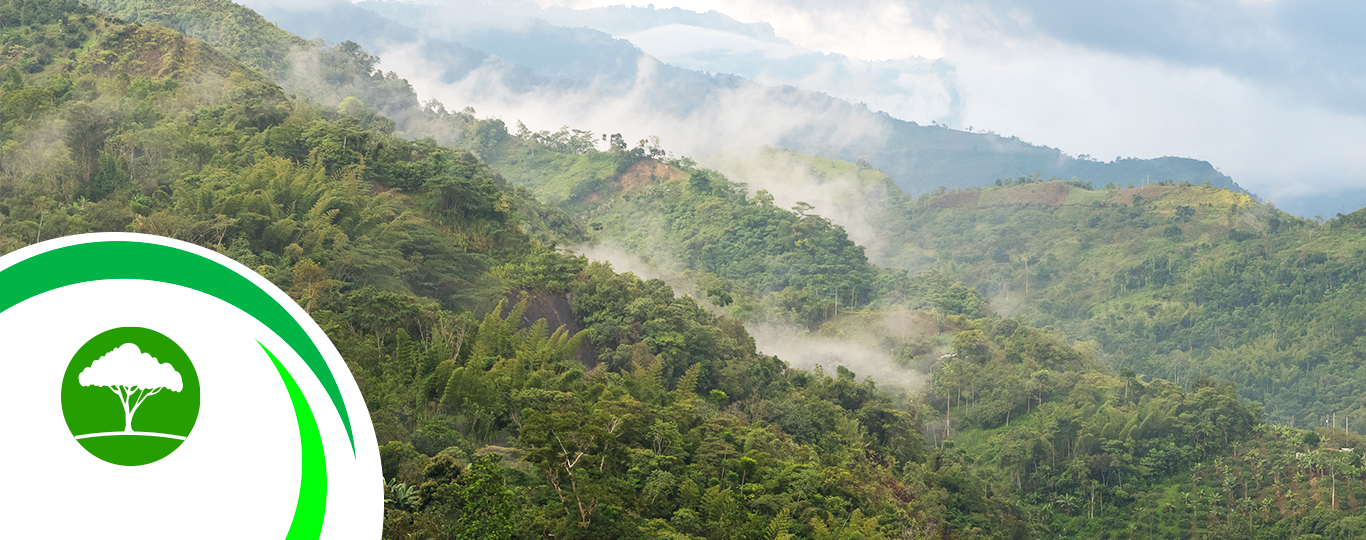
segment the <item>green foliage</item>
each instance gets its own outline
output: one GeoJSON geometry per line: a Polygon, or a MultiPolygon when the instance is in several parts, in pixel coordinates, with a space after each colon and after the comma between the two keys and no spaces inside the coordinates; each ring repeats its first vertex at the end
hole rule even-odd
{"type": "Polygon", "coordinates": [[[7,0],[0,4],[0,28],[13,28],[29,26],[40,26],[59,21],[72,15],[83,15],[92,13],[91,9],[76,0],[7,0]]]}
{"type": "MultiPolygon", "coordinates": [[[[380,125],[383,130],[404,132],[414,137],[433,136],[443,144],[460,143],[476,137],[477,124],[470,113],[449,113],[439,102],[418,103],[415,91],[409,83],[392,72],[384,73],[377,69],[378,59],[350,41],[329,46],[320,40],[304,40],[279,28],[251,10],[228,0],[93,0],[90,4],[101,10],[140,24],[162,26],[205,41],[227,56],[268,76],[288,92],[325,108],[335,108],[345,101],[349,104],[341,113],[357,118],[365,126],[380,125]]],[[[477,151],[477,145],[465,145],[477,151]]]]}
{"type": "Polygon", "coordinates": [[[869,265],[861,247],[853,243],[841,228],[823,217],[779,209],[762,197],[748,198],[741,187],[708,170],[696,169],[686,159],[664,163],[645,157],[663,153],[645,141],[634,151],[615,146],[603,153],[588,146],[554,142],[567,136],[571,142],[588,133],[561,134],[524,134],[503,146],[497,166],[513,171],[513,178],[533,187],[534,192],[578,210],[605,237],[635,253],[670,266],[675,262],[711,284],[705,291],[724,306],[731,306],[732,315],[747,319],[763,316],[814,326],[834,315],[837,309],[865,306],[874,301],[877,271],[869,265]]]}
{"type": "MultiPolygon", "coordinates": [[[[1362,529],[1363,441],[1331,413],[1360,420],[1361,267],[1366,214],[1346,215],[1317,227],[1225,190],[1168,183],[1129,190],[1031,178],[1000,182],[999,188],[910,199],[893,193],[878,206],[893,265],[932,270],[915,275],[875,268],[844,230],[803,203],[790,211],[686,159],[668,160],[656,140],[636,144],[568,128],[539,134],[416,101],[409,85],[352,42],[329,46],[303,42],[230,2],[97,1],[125,17],[206,37],[218,50],[159,26],[123,23],[69,2],[0,1],[0,225],[0,254],[56,236],[93,231],[137,231],[194,241],[240,261],[288,291],[332,338],[367,400],[385,475],[385,538],[1134,538],[1350,538],[1362,529]],[[806,373],[760,352],[741,322],[768,319],[799,323],[822,335],[871,326],[894,308],[907,313],[881,350],[902,350],[928,381],[922,392],[888,392],[844,366],[806,373]],[[593,237],[615,241],[694,282],[696,295],[555,250],[593,237]],[[284,77],[296,46],[319,66],[309,91],[284,77]]],[[[826,161],[810,163],[883,183],[870,166],[826,161]]]]}
{"type": "Polygon", "coordinates": [[[988,308],[985,300],[974,290],[959,284],[954,284],[940,294],[935,306],[947,314],[961,315],[973,318],[978,318],[986,314],[988,308]]]}
{"type": "Polygon", "coordinates": [[[940,264],[1001,306],[1058,326],[1077,336],[1097,340],[1115,364],[1189,385],[1202,374],[1237,383],[1242,395],[1265,403],[1269,418],[1301,427],[1322,424],[1326,415],[1366,419],[1353,398],[1366,383],[1350,365],[1366,325],[1350,314],[1359,313],[1359,218],[1345,215],[1318,228],[1240,195],[1209,187],[1161,185],[1106,192],[1106,203],[1069,205],[1061,194],[1083,188],[1045,183],[981,191],[974,206],[962,206],[954,194],[891,210],[901,265],[940,264]],[[985,201],[1006,201],[1053,196],[1048,204],[983,206],[985,201]],[[936,253],[940,261],[931,263],[918,254],[936,253]],[[973,244],[982,249],[950,249],[973,244]],[[1140,205],[1124,204],[1138,196],[1140,205]]]}
{"type": "MultiPolygon", "coordinates": [[[[368,400],[387,484],[386,536],[504,537],[542,533],[571,537],[701,534],[730,538],[759,537],[779,515],[788,534],[807,534],[811,517],[841,519],[855,505],[883,528],[946,522],[940,509],[890,495],[905,491],[900,466],[923,458],[916,416],[868,383],[804,374],[794,387],[786,364],[760,354],[739,322],[711,315],[689,298],[676,298],[670,287],[552,252],[545,245],[580,234],[572,219],[506,184],[499,175],[464,151],[394,136],[389,124],[349,107],[318,107],[290,98],[246,69],[163,30],[100,21],[90,40],[113,52],[106,64],[78,59],[71,74],[48,74],[69,97],[8,117],[0,237],[14,247],[59,235],[95,230],[129,230],[175,237],[212,247],[260,272],[296,297],[334,340],[368,400]],[[499,302],[511,287],[572,298],[568,309],[582,333],[525,320],[526,302],[507,310],[499,302]],[[156,70],[138,72],[124,59],[169,43],[184,44],[156,70]],[[63,137],[38,137],[49,120],[60,119],[63,137]],[[39,167],[26,166],[42,155],[62,156],[39,167]]],[[[743,198],[725,196],[723,203],[847,252],[860,267],[859,250],[827,222],[770,208],[747,209],[743,198]]],[[[844,268],[821,249],[792,265],[828,265],[831,277],[844,268]]],[[[485,145],[507,145],[493,124],[474,132],[485,145]]],[[[37,84],[21,74],[5,93],[37,84]]]]}
{"type": "Polygon", "coordinates": [[[215,48],[245,64],[270,75],[282,75],[288,67],[287,58],[292,49],[305,45],[304,40],[280,29],[251,10],[225,0],[203,0],[192,2],[178,2],[163,0],[93,0],[87,3],[100,11],[143,24],[157,24],[190,36],[199,37],[215,48]]]}

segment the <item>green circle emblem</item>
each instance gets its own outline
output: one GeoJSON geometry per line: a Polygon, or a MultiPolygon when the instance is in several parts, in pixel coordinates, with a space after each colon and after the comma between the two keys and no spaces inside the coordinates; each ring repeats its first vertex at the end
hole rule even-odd
{"type": "Polygon", "coordinates": [[[137,466],[152,463],[169,455],[182,444],[194,426],[200,407],[200,389],[197,374],[191,361],[181,347],[161,333],[142,327],[122,327],[105,331],[88,340],[77,352],[67,367],[61,389],[63,415],[70,431],[80,445],[97,458],[116,465],[137,466]]]}

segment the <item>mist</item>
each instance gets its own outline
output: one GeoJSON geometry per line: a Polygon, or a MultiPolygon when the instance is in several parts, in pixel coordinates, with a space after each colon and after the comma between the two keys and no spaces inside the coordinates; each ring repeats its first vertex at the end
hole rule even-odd
{"type": "MultiPolygon", "coordinates": [[[[888,239],[878,222],[882,210],[889,204],[890,196],[901,191],[886,177],[881,181],[859,177],[862,171],[858,166],[847,170],[821,172],[803,156],[773,147],[761,147],[711,154],[700,159],[700,164],[718,171],[734,182],[746,184],[751,194],[764,189],[773,196],[775,205],[789,209],[801,201],[815,207],[806,213],[821,216],[844,228],[849,238],[864,247],[870,262],[885,266],[887,261],[888,239]]],[[[882,176],[873,171],[873,177],[882,176]]]]}
{"type": "MultiPolygon", "coordinates": [[[[828,376],[834,376],[836,368],[841,366],[854,372],[860,380],[870,377],[880,387],[912,391],[920,389],[925,381],[925,375],[897,363],[892,350],[884,350],[877,342],[898,344],[908,339],[926,338],[926,325],[917,323],[914,316],[905,311],[878,315],[875,323],[861,327],[865,334],[855,338],[813,334],[803,327],[761,318],[742,321],[760,353],[777,357],[797,369],[812,371],[819,366],[828,376]]],[[[709,312],[717,316],[733,315],[725,308],[713,304],[699,285],[688,277],[681,264],[665,254],[654,252],[647,256],[637,255],[612,242],[571,246],[565,251],[585,256],[591,260],[608,262],[617,273],[633,273],[642,279],[660,279],[673,288],[676,297],[689,296],[709,312]]]]}
{"type": "Polygon", "coordinates": [[[609,262],[616,273],[632,273],[643,280],[660,279],[674,287],[676,296],[690,292],[697,287],[679,287],[685,279],[683,266],[663,252],[655,253],[651,256],[638,254],[622,247],[617,243],[609,240],[591,244],[579,244],[566,247],[564,251],[571,254],[583,255],[592,261],[609,262]]]}
{"type": "Polygon", "coordinates": [[[455,81],[447,82],[441,75],[441,66],[429,63],[421,53],[421,42],[394,46],[378,51],[381,69],[403,73],[417,91],[419,99],[473,107],[480,116],[498,118],[511,125],[520,120],[534,131],[555,130],[565,125],[598,133],[620,133],[630,142],[657,135],[663,147],[678,156],[700,156],[730,149],[775,144],[813,130],[823,130],[829,147],[877,145],[887,137],[886,126],[866,111],[832,99],[814,99],[748,82],[738,82],[727,87],[703,90],[693,105],[683,106],[669,99],[679,91],[673,82],[657,75],[664,66],[648,56],[638,59],[634,81],[617,92],[608,92],[587,86],[569,88],[546,85],[520,92],[505,83],[506,71],[499,63],[487,62],[455,81]]]}
{"type": "Polygon", "coordinates": [[[801,48],[778,38],[762,39],[726,31],[683,24],[668,24],[616,36],[629,41],[654,57],[669,64],[700,71],[735,74],[769,86],[789,85],[834,96],[851,102],[864,103],[872,110],[883,111],[900,119],[961,125],[961,102],[955,69],[950,63],[917,57],[868,62],[836,54],[823,54],[801,48]]]}
{"type": "Polygon", "coordinates": [[[912,391],[920,389],[925,384],[925,375],[897,364],[891,352],[851,339],[810,334],[794,326],[762,322],[745,325],[761,353],[778,357],[794,368],[810,371],[820,367],[826,375],[834,376],[836,367],[844,367],[855,373],[858,380],[870,378],[880,387],[891,387],[912,391]]]}

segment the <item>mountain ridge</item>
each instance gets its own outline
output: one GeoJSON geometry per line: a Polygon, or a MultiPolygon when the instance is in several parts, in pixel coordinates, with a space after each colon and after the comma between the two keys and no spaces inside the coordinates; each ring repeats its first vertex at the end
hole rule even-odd
{"type": "MultiPolygon", "coordinates": [[[[642,84],[637,66],[639,62],[659,62],[630,44],[594,30],[557,28],[542,21],[530,26],[553,32],[548,35],[524,28],[484,30],[434,26],[450,13],[434,6],[385,2],[341,6],[334,9],[372,13],[367,17],[351,17],[350,21],[396,21],[417,31],[388,37],[388,43],[410,41],[419,32],[456,41],[485,34],[479,43],[494,48],[483,52],[512,59],[545,57],[536,51],[553,51],[576,58],[608,58],[594,68],[577,61],[528,68],[554,79],[597,88],[604,99],[635,92],[645,96],[637,114],[659,114],[685,122],[692,118],[704,130],[707,123],[698,118],[709,105],[752,93],[776,113],[803,119],[760,142],[847,161],[866,160],[890,174],[906,192],[920,194],[941,187],[958,188],[987,185],[997,179],[1025,176],[1038,172],[1047,176],[1076,177],[1100,184],[1171,180],[1241,188],[1210,164],[1186,158],[1164,158],[1103,163],[1074,158],[1058,150],[1026,143],[1015,138],[953,130],[903,121],[830,96],[794,88],[766,87],[733,76],[715,77],[665,65],[642,84]],[[732,78],[746,81],[740,95],[732,78]],[[577,66],[566,72],[562,65],[577,66]]],[[[317,11],[291,11],[276,7],[269,12],[285,26],[334,41],[353,38],[352,24],[317,24],[330,7],[317,11]]],[[[381,51],[387,44],[374,38],[360,43],[368,49],[381,51]]],[[[713,137],[746,137],[742,133],[717,130],[713,137]]],[[[585,122],[562,117],[564,124],[582,126],[585,122]]],[[[668,144],[669,133],[639,133],[663,136],[668,144]]]]}

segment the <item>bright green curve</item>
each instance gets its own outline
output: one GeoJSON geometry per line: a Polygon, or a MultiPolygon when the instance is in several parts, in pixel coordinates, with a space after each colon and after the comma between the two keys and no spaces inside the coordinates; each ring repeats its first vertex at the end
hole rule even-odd
{"type": "Polygon", "coordinates": [[[305,362],[327,392],[346,429],[354,455],[355,443],[351,422],[335,378],[317,346],[296,319],[269,294],[230,268],[199,255],[176,248],[150,243],[127,241],[97,241],[58,248],[25,259],[0,272],[0,313],[25,300],[51,290],[79,283],[112,279],[135,279],[161,282],[190,288],[218,298],[242,310],[278,334],[305,362]]]}
{"type": "Polygon", "coordinates": [[[327,495],[327,482],[326,463],[319,429],[312,411],[297,384],[287,371],[270,351],[258,341],[277,369],[287,389],[296,414],[300,434],[302,467],[300,490],[295,512],[286,540],[315,540],[320,538],[324,518],[327,495]]]}

